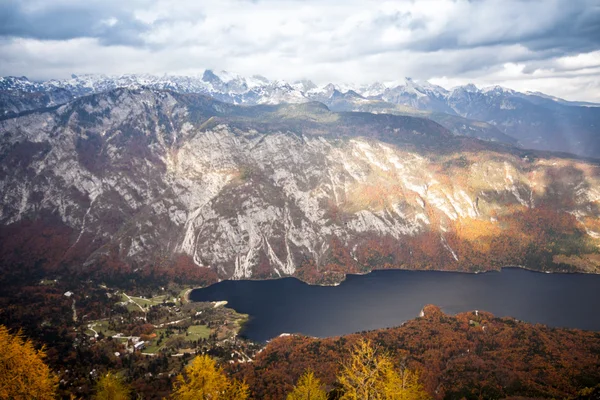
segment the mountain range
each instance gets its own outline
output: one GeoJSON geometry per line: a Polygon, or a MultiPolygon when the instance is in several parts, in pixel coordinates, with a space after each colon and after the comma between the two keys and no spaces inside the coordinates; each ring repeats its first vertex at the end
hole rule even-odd
{"type": "MultiPolygon", "coordinates": [[[[73,78],[73,83],[33,83],[21,79],[3,93],[28,93],[36,96],[67,91],[73,98],[66,103],[35,110],[21,111],[0,121],[0,254],[3,268],[15,268],[27,274],[42,270],[46,274],[61,271],[102,271],[103,276],[169,266],[182,257],[195,269],[210,272],[211,279],[259,279],[293,275],[311,283],[338,283],[346,273],[362,273],[378,268],[401,268],[481,271],[519,264],[535,270],[600,272],[600,169],[596,162],[567,155],[526,149],[502,142],[458,135],[428,115],[458,116],[437,111],[416,116],[408,112],[387,113],[334,111],[317,101],[247,106],[220,101],[215,96],[151,87],[159,83],[111,89],[106,81],[73,78]]],[[[237,93],[241,82],[233,80],[218,88],[220,95],[247,98],[252,93],[266,93],[266,88],[292,88],[285,92],[328,96],[315,88],[301,90],[278,82],[237,93]]],[[[329,99],[354,97],[364,102],[365,96],[333,89],[329,99]]],[[[214,89],[224,80],[205,83],[214,89]]],[[[252,101],[268,103],[266,95],[252,101]]]]}
{"type": "Polygon", "coordinates": [[[598,135],[600,124],[600,104],[581,102],[572,102],[535,92],[522,93],[497,86],[480,89],[471,84],[449,90],[426,82],[418,82],[409,78],[401,81],[364,85],[330,84],[319,86],[308,80],[291,83],[270,80],[262,76],[244,77],[230,73],[207,70],[200,76],[185,76],[171,75],[157,76],[144,74],[115,76],[95,75],[74,75],[69,79],[34,82],[24,77],[0,77],[0,118],[12,117],[25,111],[62,104],[75,98],[122,87],[131,88],[144,87],[181,93],[196,93],[208,95],[220,101],[240,105],[299,103],[318,101],[326,105],[333,111],[360,111],[426,117],[439,123],[455,134],[518,145],[525,148],[567,152],[586,157],[600,158],[600,141],[598,135]]]}

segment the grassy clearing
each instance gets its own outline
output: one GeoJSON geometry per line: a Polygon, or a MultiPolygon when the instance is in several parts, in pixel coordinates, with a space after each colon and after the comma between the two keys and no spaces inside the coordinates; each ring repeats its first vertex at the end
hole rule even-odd
{"type": "Polygon", "coordinates": [[[186,338],[188,340],[193,340],[208,339],[210,335],[211,331],[206,325],[194,325],[189,327],[187,331],[188,335],[186,338]]]}
{"type": "Polygon", "coordinates": [[[136,304],[131,301],[128,297],[123,294],[121,294],[121,299],[124,304],[125,302],[125,305],[126,309],[130,312],[141,312],[140,307],[136,304]]]}
{"type": "Polygon", "coordinates": [[[171,300],[168,296],[157,296],[149,299],[131,296],[131,299],[137,303],[144,307],[146,306],[150,307],[156,305],[160,305],[171,300]]]}
{"type": "Polygon", "coordinates": [[[158,346],[158,341],[160,337],[161,334],[165,334],[167,330],[168,329],[162,328],[158,328],[154,330],[154,332],[157,336],[150,342],[146,342],[146,347],[144,351],[146,353],[156,353],[160,351],[164,346],[165,344],[165,340],[159,345],[158,346]]]}
{"type": "Polygon", "coordinates": [[[154,354],[159,352],[164,346],[164,342],[159,345],[158,344],[158,340],[153,340],[152,342],[146,343],[146,348],[142,351],[145,353],[149,353],[154,354]]]}
{"type": "MultiPolygon", "coordinates": [[[[101,333],[105,336],[112,336],[118,333],[108,328],[108,321],[93,321],[88,324],[91,328],[92,328],[99,333],[101,333]]],[[[91,336],[94,336],[94,332],[90,329],[87,329],[85,333],[91,336]]]]}
{"type": "Polygon", "coordinates": [[[169,296],[163,295],[150,298],[146,298],[131,296],[128,297],[125,293],[121,293],[121,300],[126,303],[127,310],[131,312],[135,311],[139,312],[143,310],[144,312],[148,310],[153,306],[157,305],[161,305],[165,302],[171,301],[173,299],[169,296]]]}
{"type": "Polygon", "coordinates": [[[195,325],[189,327],[187,331],[187,336],[185,333],[181,334],[174,334],[167,338],[165,337],[160,345],[158,344],[158,340],[161,334],[166,334],[164,333],[168,330],[165,328],[156,329],[154,333],[156,333],[157,337],[146,345],[145,353],[157,353],[164,349],[167,344],[174,339],[179,338],[187,342],[196,341],[203,339],[207,339],[212,331],[205,325],[195,325]]]}
{"type": "MultiPolygon", "coordinates": [[[[162,296],[158,296],[150,298],[144,298],[140,297],[130,296],[131,300],[143,307],[150,307],[156,305],[160,305],[171,300],[168,296],[164,295],[160,295],[162,296]]],[[[129,298],[124,294],[121,295],[123,301],[129,301],[129,298]]]]}

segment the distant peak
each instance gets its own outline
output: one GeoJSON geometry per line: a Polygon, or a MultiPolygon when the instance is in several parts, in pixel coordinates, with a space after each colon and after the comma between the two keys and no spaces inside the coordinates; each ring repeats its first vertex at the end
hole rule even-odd
{"type": "Polygon", "coordinates": [[[329,83],[323,87],[322,90],[325,94],[329,96],[333,95],[334,92],[338,90],[338,87],[332,83],[329,83]]]}
{"type": "Polygon", "coordinates": [[[359,94],[355,91],[353,90],[349,90],[345,92],[343,92],[337,89],[334,89],[331,98],[361,98],[359,99],[365,98],[359,94]]]}
{"type": "Polygon", "coordinates": [[[477,92],[480,90],[472,83],[470,83],[459,87],[461,89],[467,92],[473,92],[471,93],[477,92]]]}
{"type": "Polygon", "coordinates": [[[213,83],[221,82],[220,78],[212,71],[212,70],[208,69],[204,71],[202,78],[202,80],[206,82],[213,83]]]}
{"type": "Polygon", "coordinates": [[[252,75],[252,78],[263,82],[266,83],[270,82],[269,81],[267,78],[261,75],[255,74],[256,75],[252,75]]]}
{"type": "Polygon", "coordinates": [[[482,89],[481,91],[485,93],[493,92],[494,93],[514,93],[514,91],[510,89],[508,89],[498,85],[492,85],[494,86],[489,86],[482,89]]]}
{"type": "Polygon", "coordinates": [[[303,80],[296,81],[295,84],[299,85],[304,91],[308,91],[312,89],[316,89],[318,87],[315,83],[308,79],[301,79],[303,80]]]}

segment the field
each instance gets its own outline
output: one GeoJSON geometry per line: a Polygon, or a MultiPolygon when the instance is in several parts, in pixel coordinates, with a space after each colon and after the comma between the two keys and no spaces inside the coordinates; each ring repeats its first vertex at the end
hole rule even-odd
{"type": "Polygon", "coordinates": [[[146,298],[140,297],[130,296],[125,293],[121,293],[121,298],[124,303],[126,303],[126,307],[130,312],[137,311],[146,312],[151,307],[155,305],[160,305],[166,302],[174,300],[166,295],[157,296],[150,298],[146,298]]]}
{"type": "Polygon", "coordinates": [[[210,335],[211,332],[209,328],[205,325],[193,325],[188,328],[188,340],[193,340],[208,339],[210,335]]]}
{"type": "Polygon", "coordinates": [[[167,347],[169,343],[172,343],[176,341],[187,342],[197,341],[203,339],[208,339],[212,330],[205,325],[192,325],[187,329],[187,333],[177,334],[172,334],[166,339],[167,328],[160,328],[155,330],[157,337],[149,343],[143,353],[152,354],[157,353],[167,347]],[[164,335],[163,341],[158,345],[160,335],[164,335]]]}
{"type": "Polygon", "coordinates": [[[109,324],[107,320],[101,320],[92,322],[88,325],[88,329],[86,330],[86,334],[93,336],[97,333],[99,334],[101,333],[106,337],[112,336],[116,334],[118,332],[113,331],[108,328],[108,324],[109,324]]]}

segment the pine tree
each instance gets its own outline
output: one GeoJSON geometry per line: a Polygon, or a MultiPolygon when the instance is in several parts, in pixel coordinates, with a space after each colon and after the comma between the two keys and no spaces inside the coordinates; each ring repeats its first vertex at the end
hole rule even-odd
{"type": "Polygon", "coordinates": [[[308,370],[300,377],[292,392],[287,395],[287,400],[326,400],[327,398],[326,392],[322,389],[322,385],[319,379],[315,377],[314,373],[310,370],[308,370]]]}
{"type": "Polygon", "coordinates": [[[42,400],[55,398],[58,379],[43,361],[45,355],[44,350],[36,350],[30,340],[24,340],[21,334],[11,335],[6,327],[0,325],[0,399],[12,399],[16,400],[35,399],[42,400]]]}

